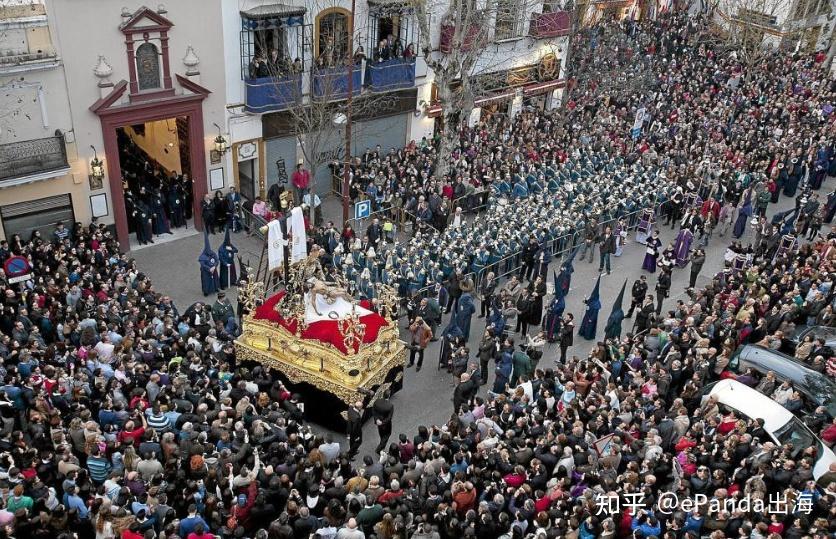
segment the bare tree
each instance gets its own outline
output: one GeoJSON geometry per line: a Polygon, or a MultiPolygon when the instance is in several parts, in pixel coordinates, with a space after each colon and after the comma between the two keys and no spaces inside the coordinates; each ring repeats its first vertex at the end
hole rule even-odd
{"type": "Polygon", "coordinates": [[[770,48],[764,44],[765,33],[778,29],[776,23],[781,15],[789,12],[793,5],[793,0],[715,0],[710,4],[710,9],[715,15],[715,20],[722,20],[720,36],[727,45],[727,49],[734,52],[742,63],[749,68],[753,67],[764,58],[770,48]]]}
{"type": "MultiPolygon", "coordinates": [[[[441,108],[443,131],[435,169],[436,177],[443,177],[449,170],[452,152],[456,144],[460,127],[470,116],[477,98],[502,85],[507,73],[497,69],[508,61],[507,53],[502,53],[499,46],[491,46],[489,41],[501,39],[507,31],[510,38],[520,37],[526,22],[523,18],[542,5],[541,0],[415,0],[413,4],[422,45],[422,53],[429,69],[433,71],[437,92],[437,103],[441,108]],[[438,13],[443,13],[441,20],[441,40],[444,45],[443,50],[433,51],[432,44],[434,17],[438,13]]],[[[552,40],[546,40],[542,47],[558,49],[552,40]]]]}

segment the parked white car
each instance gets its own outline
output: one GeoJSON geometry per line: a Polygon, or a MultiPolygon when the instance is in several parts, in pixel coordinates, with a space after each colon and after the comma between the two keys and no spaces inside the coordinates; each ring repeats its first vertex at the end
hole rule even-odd
{"type": "Polygon", "coordinates": [[[715,396],[720,404],[732,409],[750,419],[764,419],[764,429],[778,446],[791,442],[795,451],[794,458],[808,447],[816,447],[818,456],[813,467],[813,476],[816,481],[829,470],[830,464],[836,462],[836,454],[829,448],[797,417],[778,403],[754,389],[732,379],[725,379],[707,387],[704,397],[715,396]]]}

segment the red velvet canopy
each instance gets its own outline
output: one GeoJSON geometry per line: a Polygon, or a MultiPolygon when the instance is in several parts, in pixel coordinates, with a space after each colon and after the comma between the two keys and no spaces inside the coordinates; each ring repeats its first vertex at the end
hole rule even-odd
{"type": "MultiPolygon", "coordinates": [[[[343,337],[339,330],[336,320],[327,320],[311,323],[301,334],[301,338],[318,340],[322,342],[331,344],[344,354],[349,353],[343,341],[343,337]]],[[[274,307],[284,295],[284,290],[270,297],[260,306],[255,311],[254,318],[260,320],[267,320],[277,323],[292,333],[296,332],[296,322],[285,320],[274,307]]],[[[363,340],[364,344],[372,343],[376,341],[380,330],[389,324],[384,317],[376,313],[372,313],[361,317],[361,322],[367,326],[363,340]]],[[[358,304],[365,309],[372,309],[368,301],[362,301],[358,304]]]]}

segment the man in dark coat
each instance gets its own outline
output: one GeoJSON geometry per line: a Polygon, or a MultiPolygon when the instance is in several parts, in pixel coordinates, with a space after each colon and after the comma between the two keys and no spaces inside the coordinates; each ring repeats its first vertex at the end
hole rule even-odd
{"type": "Polygon", "coordinates": [[[689,288],[694,288],[697,278],[705,262],[706,258],[705,252],[701,249],[697,249],[692,256],[691,261],[689,288]]]}
{"type": "Polygon", "coordinates": [[[641,275],[639,279],[635,280],[631,289],[631,305],[629,310],[625,316],[625,318],[631,318],[636,307],[640,307],[647,292],[648,287],[646,277],[645,275],[641,275]]]}
{"type": "Polygon", "coordinates": [[[539,246],[535,237],[531,236],[528,243],[523,248],[521,253],[522,267],[520,276],[521,280],[528,280],[534,272],[535,268],[535,258],[539,250],[539,246]]]}
{"type": "Polygon", "coordinates": [[[561,363],[565,363],[567,349],[573,345],[573,337],[575,328],[574,323],[574,315],[571,313],[567,313],[563,319],[560,331],[560,346],[561,354],[560,359],[561,363]]]}
{"type": "Polygon", "coordinates": [[[669,267],[664,267],[658,278],[656,286],[657,298],[657,306],[656,313],[657,315],[661,313],[664,300],[668,297],[671,286],[671,271],[669,267]]]}
{"type": "Polygon", "coordinates": [[[357,454],[362,443],[363,411],[363,403],[358,401],[352,404],[347,411],[347,435],[349,443],[349,457],[353,459],[357,454]]]}
{"type": "Polygon", "coordinates": [[[599,245],[600,257],[599,272],[603,272],[605,265],[606,267],[607,274],[611,274],[611,269],[610,258],[612,253],[615,253],[616,247],[615,237],[612,233],[611,227],[607,226],[603,235],[601,236],[599,245]]]}
{"type": "Polygon", "coordinates": [[[392,430],[393,406],[389,400],[389,393],[387,390],[381,397],[375,401],[372,407],[372,411],[375,422],[377,426],[380,439],[379,443],[375,450],[376,453],[380,453],[386,446],[392,430]]]}
{"type": "Polygon", "coordinates": [[[368,241],[369,246],[374,247],[376,250],[378,247],[378,243],[382,237],[383,233],[382,228],[377,218],[374,218],[372,222],[367,229],[366,233],[368,241]]]}
{"type": "Polygon", "coordinates": [[[634,328],[634,333],[641,333],[649,328],[651,319],[655,311],[654,306],[654,297],[651,295],[647,295],[643,303],[637,313],[634,328]]]}
{"type": "Polygon", "coordinates": [[[461,410],[462,405],[465,404],[474,398],[478,389],[478,384],[473,381],[468,373],[462,373],[460,377],[460,383],[454,388],[453,401],[454,413],[458,414],[461,410]]]}
{"type": "Polygon", "coordinates": [[[457,269],[447,278],[446,287],[448,294],[448,298],[445,313],[450,313],[454,305],[458,311],[459,301],[462,294],[461,283],[463,277],[461,269],[457,269]]]}

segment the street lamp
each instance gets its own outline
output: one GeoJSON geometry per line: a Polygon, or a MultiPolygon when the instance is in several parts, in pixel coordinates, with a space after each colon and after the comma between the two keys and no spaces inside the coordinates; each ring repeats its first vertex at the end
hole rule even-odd
{"type": "Polygon", "coordinates": [[[104,177],[104,170],[103,163],[97,156],[96,148],[92,145],[90,146],[94,153],[94,157],[90,163],[90,173],[91,177],[97,181],[101,181],[104,177]]]}
{"type": "Polygon", "coordinates": [[[216,123],[212,123],[218,130],[218,134],[214,140],[215,151],[222,155],[225,154],[229,147],[228,143],[225,137],[222,135],[220,126],[216,123]]]}

